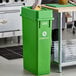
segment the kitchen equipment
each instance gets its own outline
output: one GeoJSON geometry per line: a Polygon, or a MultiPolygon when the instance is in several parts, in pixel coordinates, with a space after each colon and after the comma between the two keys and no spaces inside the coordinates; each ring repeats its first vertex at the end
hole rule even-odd
{"type": "Polygon", "coordinates": [[[22,30],[21,19],[20,15],[21,7],[25,5],[25,6],[28,5],[26,6],[33,5],[34,0],[31,2],[31,0],[26,1],[28,0],[0,0],[0,38],[10,37],[15,36],[21,36],[22,34],[22,30]],[[10,32],[11,32],[11,33],[10,34],[10,32]]]}

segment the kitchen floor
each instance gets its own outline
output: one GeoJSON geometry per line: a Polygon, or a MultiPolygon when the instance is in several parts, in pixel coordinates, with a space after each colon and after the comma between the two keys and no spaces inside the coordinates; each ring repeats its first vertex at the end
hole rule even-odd
{"type": "MultiPolygon", "coordinates": [[[[23,59],[21,58],[22,59],[8,60],[0,56],[0,76],[36,76],[28,72],[23,69],[23,59]]],[[[63,68],[63,72],[62,73],[58,73],[55,69],[54,71],[55,67],[53,67],[53,69],[51,73],[52,74],[46,75],[41,75],[44,76],[76,76],[76,66],[70,66],[72,67],[67,67],[63,68]]]]}

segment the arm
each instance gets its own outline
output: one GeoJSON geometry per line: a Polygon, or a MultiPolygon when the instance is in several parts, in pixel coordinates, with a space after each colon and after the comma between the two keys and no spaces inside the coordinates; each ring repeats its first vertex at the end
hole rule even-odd
{"type": "Polygon", "coordinates": [[[70,0],[75,3],[76,3],[76,0],[70,0]]]}
{"type": "Polygon", "coordinates": [[[41,5],[42,0],[35,0],[35,2],[32,7],[33,9],[37,6],[41,5]]]}
{"type": "Polygon", "coordinates": [[[69,0],[69,3],[76,5],[76,0],[69,0]]]}

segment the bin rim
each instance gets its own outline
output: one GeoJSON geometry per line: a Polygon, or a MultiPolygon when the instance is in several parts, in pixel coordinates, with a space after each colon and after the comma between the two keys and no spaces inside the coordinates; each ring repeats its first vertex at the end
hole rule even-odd
{"type": "MultiPolygon", "coordinates": [[[[30,10],[38,12],[41,11],[46,11],[42,9],[43,10],[35,10],[31,8],[33,6],[27,6],[25,7],[20,7],[22,8],[26,8],[30,10]],[[29,9],[30,8],[32,9],[29,9]]],[[[51,10],[47,9],[49,8],[41,7],[44,8],[49,11],[54,11],[50,9],[51,10]]]]}
{"type": "Polygon", "coordinates": [[[54,20],[54,18],[52,17],[45,19],[47,18],[37,19],[33,19],[26,17],[25,17],[21,15],[23,18],[27,18],[31,20],[41,21],[42,20],[54,20]]]}

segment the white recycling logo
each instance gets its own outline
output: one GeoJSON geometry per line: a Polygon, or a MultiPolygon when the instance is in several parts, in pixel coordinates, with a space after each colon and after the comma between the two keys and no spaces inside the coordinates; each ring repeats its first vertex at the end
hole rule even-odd
{"type": "Polygon", "coordinates": [[[42,36],[46,37],[47,36],[47,32],[45,31],[43,31],[42,34],[42,36]]]}

